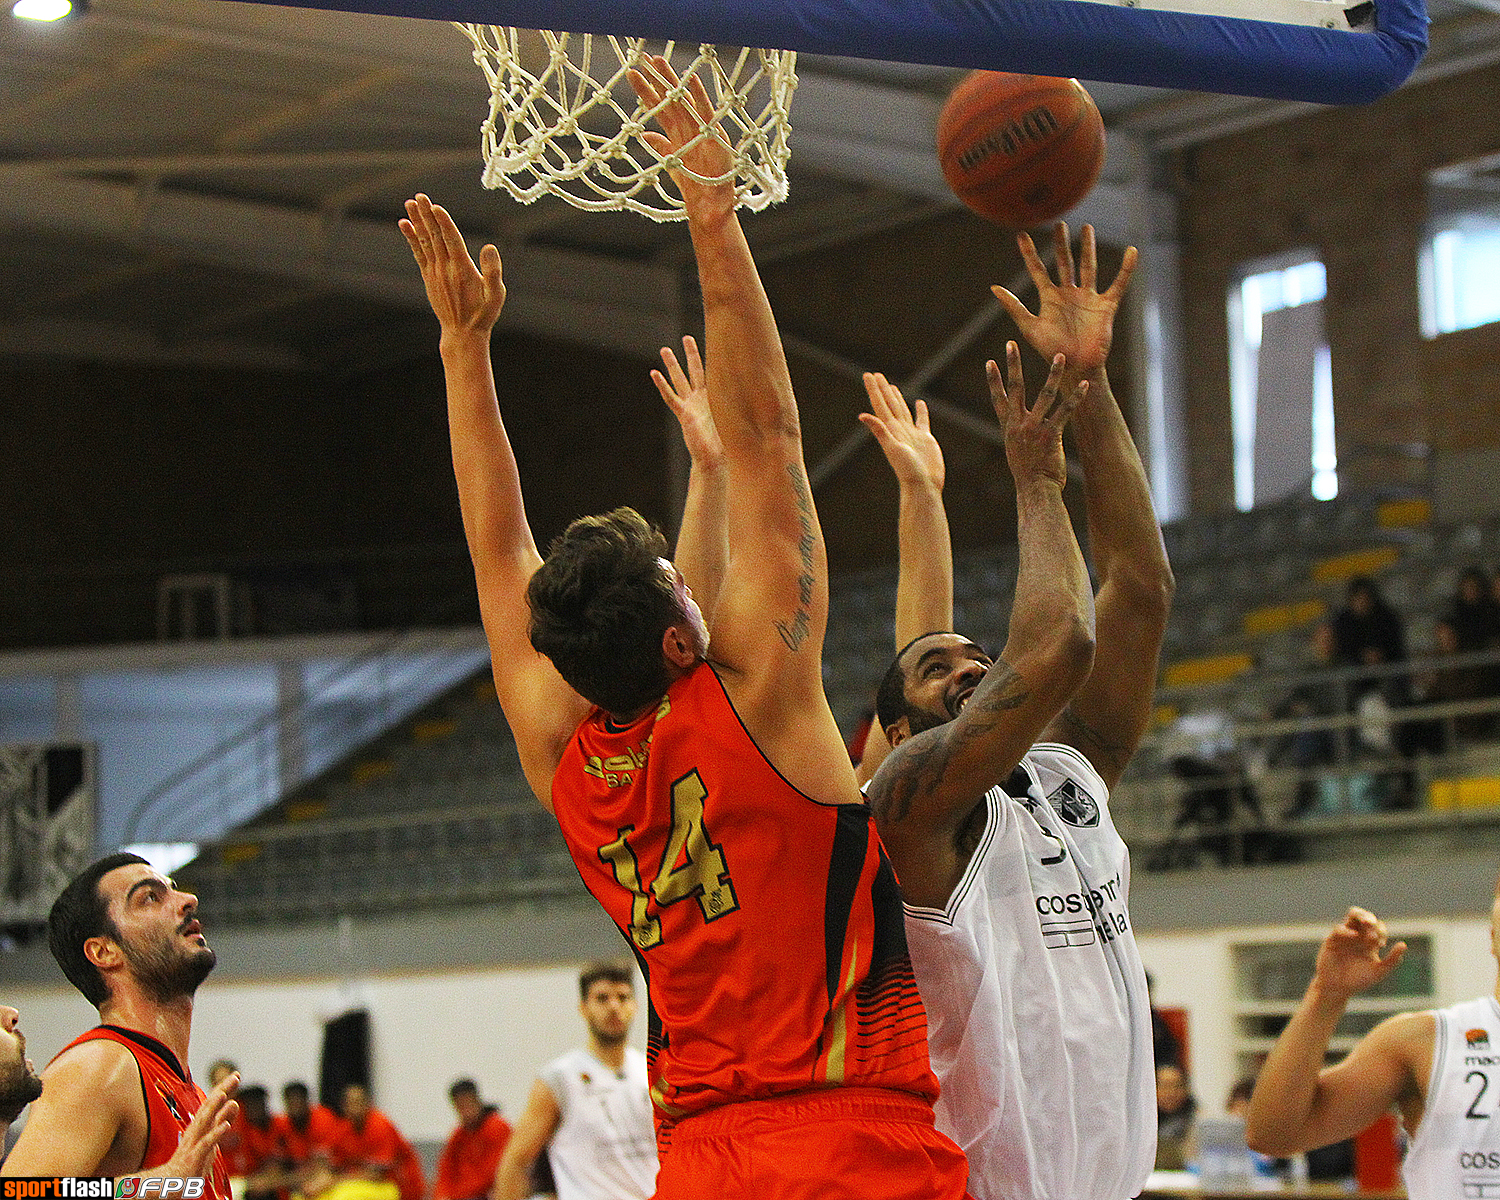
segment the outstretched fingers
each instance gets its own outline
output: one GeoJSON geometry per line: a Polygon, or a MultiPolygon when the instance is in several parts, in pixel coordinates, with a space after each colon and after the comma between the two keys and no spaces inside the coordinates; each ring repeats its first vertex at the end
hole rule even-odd
{"type": "Polygon", "coordinates": [[[1057,275],[1057,282],[1064,287],[1075,282],[1075,269],[1071,246],[1069,229],[1065,221],[1060,220],[1055,223],[1053,233],[1053,246],[1057,275]]]}
{"type": "Polygon", "coordinates": [[[986,376],[994,409],[1003,427],[1008,427],[1011,422],[1024,414],[1024,380],[1018,346],[1013,340],[1006,343],[1006,370],[1004,376],[994,359],[986,361],[986,376]]]}
{"type": "Polygon", "coordinates": [[[1060,388],[1066,364],[1065,356],[1057,353],[1052,360],[1047,379],[1040,390],[1035,403],[1029,410],[1032,414],[1040,413],[1041,422],[1055,421],[1059,425],[1065,424],[1067,419],[1087,389],[1086,383],[1071,392],[1060,395],[1060,388]]]}
{"type": "Polygon", "coordinates": [[[670,347],[663,347],[660,352],[666,371],[666,376],[659,370],[652,369],[651,376],[663,398],[671,409],[680,416],[688,397],[704,387],[704,372],[696,340],[689,335],[683,337],[683,360],[686,364],[686,370],[670,347]]]}
{"type": "Polygon", "coordinates": [[[1113,304],[1118,305],[1138,264],[1139,256],[1137,248],[1132,245],[1127,247],[1123,253],[1119,271],[1109,287],[1103,295],[1113,304]]]}

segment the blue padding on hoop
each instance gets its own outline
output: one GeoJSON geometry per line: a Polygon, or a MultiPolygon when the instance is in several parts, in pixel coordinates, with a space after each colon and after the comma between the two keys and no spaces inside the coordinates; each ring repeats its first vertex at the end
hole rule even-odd
{"type": "MultiPolygon", "coordinates": [[[[1375,32],[1320,28],[1262,21],[1143,10],[1085,0],[297,0],[302,6],[575,32],[604,33],[786,49],[823,54],[1010,71],[1333,104],[1365,103],[1391,92],[1409,77],[1428,47],[1425,0],[1375,0],[1375,32]]],[[[1330,4],[1330,14],[1342,21],[1342,12],[1330,4]]]]}

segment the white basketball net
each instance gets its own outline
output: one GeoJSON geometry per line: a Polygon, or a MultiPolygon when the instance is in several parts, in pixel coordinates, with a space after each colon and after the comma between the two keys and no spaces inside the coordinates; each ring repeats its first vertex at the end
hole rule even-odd
{"type": "MultiPolygon", "coordinates": [[[[661,159],[639,137],[659,109],[687,94],[685,85],[670,90],[660,106],[641,105],[625,76],[648,52],[644,39],[547,32],[523,35],[544,40],[548,60],[537,74],[525,68],[521,57],[523,31],[508,27],[457,24],[475,45],[474,58],[491,84],[491,113],[482,127],[486,188],[503,188],[527,205],[547,193],[587,210],[630,209],[662,222],[685,217],[681,197],[670,187],[667,170],[681,170],[681,155],[707,137],[718,139],[734,156],[734,170],[715,178],[686,173],[703,183],[735,182],[737,206],[757,211],[786,197],[790,97],[796,85],[795,52],[740,48],[727,65],[713,45],[702,44],[688,64],[672,63],[683,81],[695,72],[703,81],[713,106],[713,119],[699,136],[677,153],[661,159]]],[[[672,61],[675,43],[667,42],[661,53],[672,61]]]]}

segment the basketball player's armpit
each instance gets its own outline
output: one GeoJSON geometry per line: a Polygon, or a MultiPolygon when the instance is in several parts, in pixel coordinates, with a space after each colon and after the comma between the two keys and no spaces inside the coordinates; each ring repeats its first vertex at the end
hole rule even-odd
{"type": "Polygon", "coordinates": [[[1111,768],[1117,772],[1123,771],[1132,754],[1132,748],[1106,736],[1103,731],[1083,720],[1070,703],[1059,714],[1048,733],[1056,740],[1074,747],[1099,768],[1111,768]]]}

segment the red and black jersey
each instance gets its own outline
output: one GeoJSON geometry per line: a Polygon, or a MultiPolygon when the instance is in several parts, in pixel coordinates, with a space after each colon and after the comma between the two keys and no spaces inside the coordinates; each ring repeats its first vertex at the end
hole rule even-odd
{"type": "Polygon", "coordinates": [[[650,1078],[660,1123],[722,1104],[844,1084],[892,1088],[932,1100],[938,1089],[927,1058],[926,1019],[908,958],[899,890],[866,805],[817,803],[791,786],[765,758],[741,723],[713,667],[703,663],[673,684],[659,708],[622,727],[597,708],[581,723],[560,761],[552,786],[556,816],[584,882],[634,947],[648,985],[650,1078]]]}
{"type": "MultiPolygon", "coordinates": [[[[139,1031],[111,1025],[101,1025],[84,1033],[67,1045],[59,1054],[88,1041],[109,1040],[124,1046],[135,1058],[139,1071],[147,1124],[146,1150],[137,1170],[147,1170],[165,1164],[176,1151],[181,1135],[203,1102],[205,1094],[193,1081],[173,1052],[155,1038],[139,1031]]],[[[231,1193],[223,1153],[217,1150],[208,1177],[209,1200],[230,1200],[231,1193]]]]}

